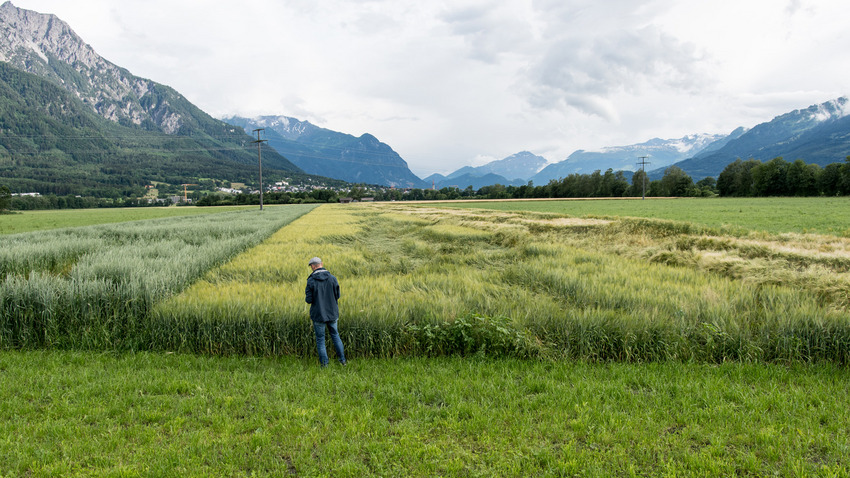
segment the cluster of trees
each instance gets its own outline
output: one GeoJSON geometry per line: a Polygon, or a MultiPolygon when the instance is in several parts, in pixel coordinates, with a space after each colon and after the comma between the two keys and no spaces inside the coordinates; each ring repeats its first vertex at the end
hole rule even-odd
{"type": "Polygon", "coordinates": [[[739,159],[729,164],[717,178],[717,191],[722,196],[825,196],[850,195],[850,155],[844,163],[831,163],[822,168],[816,164],[807,164],[801,159],[788,163],[781,156],[766,162],[751,159],[744,161],[739,159]]]}
{"type": "Polygon", "coordinates": [[[9,208],[11,197],[11,193],[8,187],[4,186],[0,186],[0,214],[6,212],[9,208]]]}
{"type": "MultiPolygon", "coordinates": [[[[330,202],[334,203],[339,201],[339,196],[336,191],[328,189],[317,189],[310,192],[299,192],[295,193],[285,192],[272,192],[264,193],[263,198],[264,204],[290,204],[330,202]]],[[[193,203],[198,206],[248,205],[259,205],[260,199],[259,194],[216,194],[207,194],[193,203]]]]}
{"type": "Polygon", "coordinates": [[[54,195],[26,196],[4,196],[3,190],[9,191],[7,187],[0,187],[0,211],[5,209],[21,211],[32,210],[65,209],[104,208],[160,206],[162,204],[150,203],[145,199],[127,198],[101,198],[90,196],[77,196],[73,195],[61,196],[54,195]]]}

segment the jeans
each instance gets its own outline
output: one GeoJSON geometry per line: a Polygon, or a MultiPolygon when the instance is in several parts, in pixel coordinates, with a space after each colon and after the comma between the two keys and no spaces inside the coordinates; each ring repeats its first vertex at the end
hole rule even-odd
{"type": "Polygon", "coordinates": [[[313,326],[316,338],[316,344],[321,366],[327,366],[329,362],[325,342],[325,328],[329,329],[331,340],[333,345],[338,359],[340,363],[345,364],[346,362],[343,345],[338,333],[337,325],[337,321],[331,322],[313,322],[313,326]]]}

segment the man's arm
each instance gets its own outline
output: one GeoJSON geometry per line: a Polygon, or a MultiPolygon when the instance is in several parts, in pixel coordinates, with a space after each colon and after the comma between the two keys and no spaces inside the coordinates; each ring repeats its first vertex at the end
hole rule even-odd
{"type": "Polygon", "coordinates": [[[306,303],[311,304],[312,304],[313,300],[313,291],[311,285],[310,279],[308,279],[307,284],[305,291],[305,299],[306,303]]]}

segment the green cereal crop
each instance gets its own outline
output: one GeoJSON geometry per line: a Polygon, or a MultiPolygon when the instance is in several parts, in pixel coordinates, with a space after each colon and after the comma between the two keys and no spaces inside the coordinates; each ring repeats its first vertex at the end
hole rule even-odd
{"type": "Polygon", "coordinates": [[[93,209],[47,210],[17,212],[13,214],[0,215],[0,234],[14,234],[42,230],[103,224],[171,217],[215,214],[226,211],[254,209],[254,206],[242,206],[226,207],[211,208],[187,207],[104,208],[93,209]]]}
{"type": "Polygon", "coordinates": [[[242,251],[259,243],[282,226],[315,206],[287,206],[261,211],[235,211],[212,215],[171,218],[5,235],[0,256],[0,348],[41,347],[108,348],[147,347],[139,341],[150,334],[146,317],[156,303],[179,292],[213,267],[229,260],[242,251]]]}

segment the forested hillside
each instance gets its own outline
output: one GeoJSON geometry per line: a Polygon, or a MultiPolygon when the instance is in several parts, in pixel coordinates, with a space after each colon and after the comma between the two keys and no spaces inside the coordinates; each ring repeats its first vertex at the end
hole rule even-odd
{"type": "MultiPolygon", "coordinates": [[[[0,184],[5,184],[14,192],[36,192],[61,195],[78,194],[100,197],[136,196],[143,194],[144,186],[152,181],[175,183],[193,182],[198,178],[213,178],[245,182],[255,182],[258,175],[256,147],[242,129],[221,123],[211,118],[206,125],[202,120],[206,114],[192,115],[197,120],[184,123],[176,134],[171,135],[143,126],[126,126],[103,119],[70,93],[49,81],[0,62],[0,184]]],[[[284,175],[301,175],[300,170],[267,146],[262,153],[268,179],[284,175]]],[[[196,108],[186,101],[185,108],[196,108]]]]}

